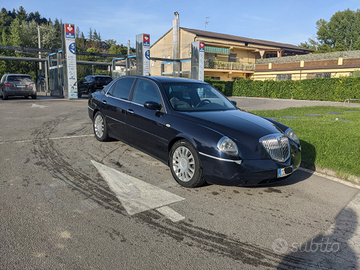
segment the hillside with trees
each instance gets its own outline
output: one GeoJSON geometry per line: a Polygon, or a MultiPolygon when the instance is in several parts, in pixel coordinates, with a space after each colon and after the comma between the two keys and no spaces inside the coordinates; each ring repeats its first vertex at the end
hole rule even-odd
{"type": "Polygon", "coordinates": [[[343,51],[360,50],[360,8],[356,11],[352,11],[348,9],[347,10],[341,11],[336,12],[328,21],[321,19],[316,22],[316,27],[317,31],[316,38],[314,39],[309,38],[307,42],[302,43],[298,46],[310,49],[314,51],[314,53],[325,53],[330,52],[343,51]]]}
{"type": "MultiPolygon", "coordinates": [[[[0,12],[0,46],[8,46],[30,48],[38,48],[38,28],[40,25],[41,48],[46,49],[57,50],[61,49],[61,34],[62,22],[56,18],[54,21],[42,17],[38,11],[27,13],[24,7],[20,6],[18,10],[13,9],[12,11],[2,8],[0,12]]],[[[90,27],[86,37],[82,31],[78,28],[76,30],[76,48],[77,52],[101,53],[108,54],[127,55],[127,47],[123,45],[117,45],[115,40],[111,39],[102,41],[100,33],[90,27]]],[[[11,61],[0,61],[0,77],[6,73],[25,73],[35,78],[37,66],[37,62],[11,61]]],[[[6,56],[29,57],[38,57],[38,52],[33,52],[16,50],[0,49],[0,55],[6,56]]],[[[77,60],[92,61],[111,61],[111,58],[102,58],[98,56],[88,55],[77,55],[77,60]]],[[[92,73],[92,66],[78,65],[78,79],[92,73]]],[[[99,74],[107,74],[107,68],[95,65],[94,73],[99,74]]],[[[43,58],[47,57],[47,53],[42,53],[43,58]]],[[[135,48],[131,48],[131,53],[135,52],[135,48]]]]}

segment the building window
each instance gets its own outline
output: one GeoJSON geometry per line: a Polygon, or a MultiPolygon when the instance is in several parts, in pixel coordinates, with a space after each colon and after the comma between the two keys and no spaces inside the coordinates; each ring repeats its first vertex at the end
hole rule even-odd
{"type": "Polygon", "coordinates": [[[276,77],[276,81],[289,80],[293,79],[292,78],[292,74],[278,74],[276,77]]]}
{"type": "Polygon", "coordinates": [[[307,74],[307,79],[320,78],[331,78],[331,73],[311,73],[307,74]]]}
{"type": "Polygon", "coordinates": [[[220,77],[208,76],[204,77],[207,79],[217,80],[220,80],[220,77]]]}
{"type": "Polygon", "coordinates": [[[217,55],[215,54],[217,53],[207,53],[206,55],[206,59],[213,60],[215,59],[217,55]]]}
{"type": "Polygon", "coordinates": [[[313,79],[315,74],[313,73],[308,73],[306,78],[309,79],[313,79]]]}
{"type": "Polygon", "coordinates": [[[331,78],[331,73],[315,73],[315,78],[331,78]]]}
{"type": "Polygon", "coordinates": [[[230,52],[228,61],[231,62],[236,62],[237,60],[237,54],[233,54],[231,53],[230,52]]]}
{"type": "Polygon", "coordinates": [[[266,58],[274,58],[278,57],[277,53],[266,53],[265,59],[266,58]]]}

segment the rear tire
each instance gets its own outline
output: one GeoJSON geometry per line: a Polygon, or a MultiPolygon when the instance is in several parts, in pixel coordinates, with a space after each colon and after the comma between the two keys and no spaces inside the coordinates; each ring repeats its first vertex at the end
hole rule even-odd
{"type": "Polygon", "coordinates": [[[30,96],[33,98],[31,99],[36,99],[37,98],[37,94],[30,96]]]}
{"type": "Polygon", "coordinates": [[[7,100],[8,98],[8,96],[3,93],[2,98],[3,100],[7,100]]]}
{"type": "Polygon", "coordinates": [[[96,139],[103,142],[104,141],[108,141],[109,139],[106,122],[104,115],[99,111],[95,114],[93,122],[93,128],[96,139]]]}
{"type": "Polygon", "coordinates": [[[201,186],[206,182],[204,178],[201,163],[196,150],[190,142],[186,140],[180,140],[174,144],[169,154],[169,163],[172,174],[176,181],[181,185],[185,187],[192,188],[196,187],[201,186]]]}

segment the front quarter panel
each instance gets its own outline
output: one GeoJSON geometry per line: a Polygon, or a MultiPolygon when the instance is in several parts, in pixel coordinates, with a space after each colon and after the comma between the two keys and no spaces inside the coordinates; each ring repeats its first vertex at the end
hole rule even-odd
{"type": "Polygon", "coordinates": [[[219,132],[202,125],[187,120],[173,115],[167,115],[165,125],[168,130],[169,137],[167,139],[169,142],[169,150],[175,141],[181,139],[185,139],[191,142],[196,149],[199,153],[203,153],[221,158],[228,158],[230,157],[220,152],[216,147],[218,142],[224,135],[219,132]]]}

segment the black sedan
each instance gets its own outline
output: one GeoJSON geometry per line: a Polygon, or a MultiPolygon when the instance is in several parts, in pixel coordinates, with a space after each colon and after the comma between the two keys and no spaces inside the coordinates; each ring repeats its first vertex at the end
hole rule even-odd
{"type": "Polygon", "coordinates": [[[176,181],[184,187],[195,187],[200,186],[207,182],[213,184],[251,186],[280,180],[290,175],[299,167],[301,160],[301,149],[298,137],[293,130],[280,123],[254,115],[237,108],[235,102],[229,100],[221,93],[210,85],[200,81],[176,78],[146,76],[124,76],[116,79],[102,90],[94,93],[90,97],[88,103],[88,113],[93,122],[93,128],[95,136],[100,142],[113,138],[125,141],[162,160],[168,164],[176,181]]]}
{"type": "Polygon", "coordinates": [[[78,97],[80,98],[83,94],[88,95],[94,92],[104,88],[107,85],[113,80],[110,76],[102,75],[89,75],[82,79],[78,82],[78,97]]]}

